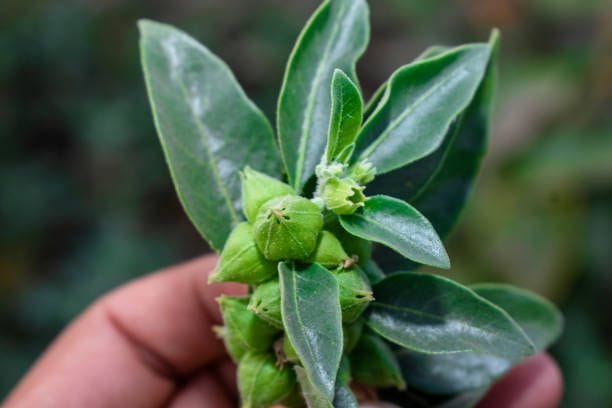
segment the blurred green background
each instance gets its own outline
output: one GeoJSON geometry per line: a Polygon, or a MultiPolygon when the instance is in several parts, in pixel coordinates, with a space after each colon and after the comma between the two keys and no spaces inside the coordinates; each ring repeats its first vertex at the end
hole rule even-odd
{"type": "MultiPolygon", "coordinates": [[[[61,1],[34,1],[4,0],[0,20],[0,401],[61,328],[99,295],[128,280],[207,251],[207,247],[187,221],[176,199],[154,130],[139,64],[136,19],[146,17],[172,23],[188,31],[227,61],[248,93],[272,119],[285,63],[296,36],[318,1],[300,0],[61,1]]],[[[565,334],[552,351],[562,367],[566,382],[565,406],[612,407],[612,275],[612,4],[607,0],[371,0],[373,30],[370,48],[357,68],[367,96],[397,67],[409,62],[429,45],[485,41],[492,26],[502,29],[501,72],[488,156],[472,199],[448,244],[454,267],[448,274],[459,281],[506,281],[527,287],[549,297],[562,307],[566,318],[565,334]]]]}

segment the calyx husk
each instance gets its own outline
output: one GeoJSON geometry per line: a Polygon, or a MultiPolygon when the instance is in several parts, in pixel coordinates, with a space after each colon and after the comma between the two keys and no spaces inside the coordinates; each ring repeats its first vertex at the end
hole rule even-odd
{"type": "Polygon", "coordinates": [[[367,307],[369,302],[374,299],[370,285],[367,279],[359,267],[355,266],[348,270],[342,270],[335,275],[338,283],[340,295],[340,304],[342,312],[342,319],[344,323],[350,323],[356,320],[363,312],[367,307]]]}
{"type": "Polygon", "coordinates": [[[276,359],[273,353],[251,352],[247,352],[242,358],[238,367],[238,386],[242,400],[242,408],[262,408],[267,407],[284,399],[290,396],[296,387],[296,379],[293,369],[287,365],[279,367],[276,363],[276,359]]]}
{"type": "Polygon", "coordinates": [[[269,350],[280,331],[278,328],[274,327],[258,317],[254,313],[247,309],[247,305],[249,301],[248,297],[236,297],[222,296],[218,299],[224,324],[223,328],[217,330],[223,339],[232,358],[236,361],[240,361],[244,354],[250,351],[262,351],[269,350]]]}
{"type": "Polygon", "coordinates": [[[217,282],[230,281],[248,284],[257,284],[269,279],[277,274],[277,263],[267,260],[259,250],[255,242],[251,225],[245,222],[236,225],[228,238],[221,254],[214,274],[210,276],[209,282],[217,282]]]}
{"type": "Polygon", "coordinates": [[[290,260],[307,261],[315,249],[323,224],[323,217],[318,206],[304,197],[289,195],[271,199],[262,205],[258,213],[253,227],[254,237],[258,247],[266,259],[273,261],[290,260]]]}
{"type": "Polygon", "coordinates": [[[333,268],[341,264],[346,260],[350,258],[343,248],[339,240],[330,232],[325,230],[321,232],[317,246],[311,258],[311,262],[320,264],[324,266],[333,268]]]}
{"type": "Polygon", "coordinates": [[[280,290],[279,279],[274,279],[257,286],[257,287],[252,294],[249,302],[248,309],[256,314],[256,315],[270,324],[282,330],[283,327],[281,311],[280,290]]]}
{"type": "Polygon", "coordinates": [[[265,174],[254,170],[247,166],[241,174],[242,198],[243,211],[245,216],[250,223],[254,223],[259,208],[267,201],[273,198],[290,194],[296,194],[291,186],[265,174]]]}

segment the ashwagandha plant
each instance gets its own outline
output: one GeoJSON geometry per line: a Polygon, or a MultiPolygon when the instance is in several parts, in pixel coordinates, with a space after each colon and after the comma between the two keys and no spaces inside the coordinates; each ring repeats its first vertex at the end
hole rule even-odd
{"type": "Polygon", "coordinates": [[[365,50],[369,35],[368,10],[365,0],[327,0],[318,8],[299,37],[289,59],[278,102],[276,140],[272,126],[242,90],[227,66],[196,40],[170,26],[150,21],[140,21],[142,63],[156,127],[180,201],[197,230],[221,256],[211,282],[233,281],[250,285],[249,296],[219,298],[224,325],[216,329],[238,367],[238,382],[243,407],[267,407],[278,403],[291,407],[356,407],[355,389],[371,397],[376,389],[400,405],[457,407],[474,405],[495,379],[518,362],[550,345],[561,332],[562,318],[553,305],[536,295],[507,285],[484,284],[467,287],[435,274],[414,272],[420,264],[449,269],[450,262],[439,236],[447,236],[473,184],[487,142],[488,120],[494,83],[498,35],[495,31],[488,42],[453,47],[431,47],[410,64],[397,69],[364,106],[355,71],[355,63],[365,50]],[[402,262],[403,272],[383,273],[371,256],[372,244],[389,248],[411,262],[402,262]]]}

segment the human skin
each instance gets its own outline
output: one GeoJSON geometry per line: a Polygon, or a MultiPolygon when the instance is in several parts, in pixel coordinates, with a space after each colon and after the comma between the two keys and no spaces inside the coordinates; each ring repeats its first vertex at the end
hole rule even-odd
{"type": "MultiPolygon", "coordinates": [[[[211,330],[212,326],[221,324],[221,316],[215,299],[222,294],[238,295],[247,293],[244,286],[231,283],[207,285],[207,275],[213,271],[216,260],[215,256],[206,256],[168,268],[122,286],[99,299],[72,322],[48,348],[2,404],[3,408],[22,407],[91,407],[155,407],[159,406],[213,408],[236,407],[238,402],[235,379],[235,367],[228,357],[221,342],[211,330]]],[[[492,388],[479,407],[515,408],[550,408],[558,406],[562,391],[561,375],[554,361],[545,354],[539,354],[513,369],[492,388]]],[[[372,408],[376,404],[363,404],[372,408]]]]}

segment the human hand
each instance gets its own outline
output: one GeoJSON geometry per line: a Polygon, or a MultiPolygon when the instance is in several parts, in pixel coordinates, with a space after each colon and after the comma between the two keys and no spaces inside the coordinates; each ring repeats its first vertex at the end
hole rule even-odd
{"type": "MultiPolygon", "coordinates": [[[[208,284],[204,273],[213,271],[216,257],[206,256],[156,273],[123,286],[100,299],[73,321],[45,352],[8,397],[2,407],[151,407],[155,406],[217,408],[237,406],[237,397],[234,366],[226,354],[222,343],[211,330],[213,325],[222,324],[216,298],[222,293],[234,295],[246,294],[246,287],[236,284],[208,284]]],[[[494,386],[479,407],[553,408],[559,404],[562,387],[561,375],[554,361],[548,355],[541,354],[531,358],[511,371],[494,386]]]]}

